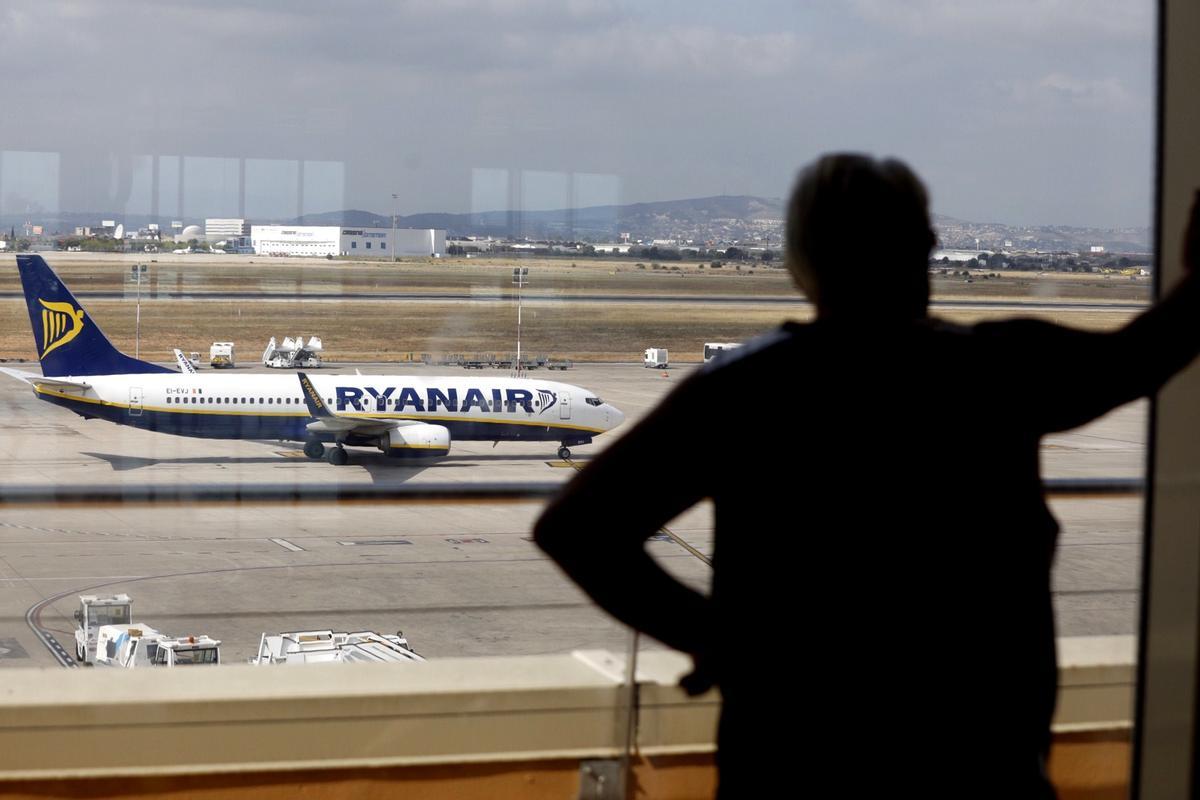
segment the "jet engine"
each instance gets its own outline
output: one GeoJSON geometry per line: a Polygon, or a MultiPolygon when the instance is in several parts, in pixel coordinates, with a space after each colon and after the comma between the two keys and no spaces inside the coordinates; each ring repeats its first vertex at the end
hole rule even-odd
{"type": "Polygon", "coordinates": [[[393,457],[432,456],[442,456],[448,454],[451,442],[450,432],[445,426],[419,423],[402,426],[392,429],[379,438],[379,447],[387,455],[393,457]]]}

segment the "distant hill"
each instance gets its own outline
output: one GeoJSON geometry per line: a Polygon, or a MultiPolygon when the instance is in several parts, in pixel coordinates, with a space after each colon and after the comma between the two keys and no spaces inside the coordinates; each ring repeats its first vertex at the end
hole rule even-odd
{"type": "MultiPolygon", "coordinates": [[[[426,213],[397,217],[398,227],[446,229],[450,236],[476,235],[509,238],[545,238],[608,241],[627,231],[634,238],[711,239],[700,230],[715,227],[724,228],[748,223],[755,227],[781,228],[783,200],[748,196],[720,196],[715,197],[567,209],[479,212],[466,214],[426,213]]],[[[298,224],[390,227],[392,218],[360,210],[349,210],[306,215],[293,221],[298,224]]]]}
{"type": "MultiPolygon", "coordinates": [[[[523,211],[492,211],[469,214],[428,213],[397,217],[398,227],[447,229],[449,236],[477,235],[504,238],[561,239],[608,242],[627,232],[634,239],[654,239],[701,243],[708,242],[757,241],[768,247],[782,244],[784,200],[746,196],[719,196],[713,197],[568,209],[523,211]]],[[[1066,226],[1019,226],[968,221],[936,214],[933,220],[942,247],[987,250],[1007,249],[1005,242],[1012,242],[1011,249],[1087,252],[1093,246],[1104,247],[1107,252],[1150,253],[1150,232],[1147,227],[1110,229],[1066,226]]],[[[391,217],[356,210],[307,215],[295,223],[308,224],[390,227],[391,217]]]]}
{"type": "Polygon", "coordinates": [[[1014,249],[1023,250],[1086,252],[1093,246],[1103,247],[1106,252],[1145,254],[1151,252],[1150,230],[1144,227],[1114,228],[1098,228],[1067,226],[1017,226],[994,223],[972,222],[935,214],[933,220],[942,247],[960,249],[976,249],[993,251],[1014,249]]]}

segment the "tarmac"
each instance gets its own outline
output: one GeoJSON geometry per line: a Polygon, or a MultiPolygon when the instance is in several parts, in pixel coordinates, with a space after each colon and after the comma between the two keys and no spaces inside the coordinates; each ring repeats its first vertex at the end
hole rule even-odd
{"type": "MultiPolygon", "coordinates": [[[[52,644],[71,653],[77,594],[126,592],[134,598],[134,618],[172,635],[207,634],[221,640],[224,663],[243,662],[255,654],[261,635],[311,629],[401,631],[425,658],[556,653],[580,649],[625,650],[630,634],[596,608],[544,557],[529,538],[538,503],[303,504],[47,507],[0,511],[0,668],[61,666],[52,644]]],[[[450,456],[419,465],[400,464],[366,448],[352,448],[350,464],[340,467],[304,458],[299,443],[187,439],[90,421],[34,398],[28,386],[0,375],[0,488],[20,485],[292,483],[300,488],[333,482],[378,484],[566,481],[575,471],[556,457],[556,443],[454,442],[450,456]]],[[[1105,498],[1052,502],[1063,528],[1054,582],[1060,635],[1130,634],[1136,630],[1140,549],[1141,499],[1105,498]]],[[[1147,405],[1137,402],[1077,431],[1047,437],[1042,453],[1047,477],[1126,477],[1142,475],[1147,405]]],[[[544,377],[589,388],[627,414],[625,426],[571,452],[581,465],[635,423],[693,368],[650,370],[635,364],[582,365],[544,377]]],[[[699,589],[708,585],[712,547],[710,506],[703,504],[668,524],[670,535],[656,536],[646,545],[668,570],[699,589]]],[[[458,368],[355,364],[329,370],[370,374],[458,374],[458,368]]],[[[776,643],[738,642],[740,647],[771,649],[776,643]]],[[[8,364],[36,372],[37,365],[8,364]]]]}

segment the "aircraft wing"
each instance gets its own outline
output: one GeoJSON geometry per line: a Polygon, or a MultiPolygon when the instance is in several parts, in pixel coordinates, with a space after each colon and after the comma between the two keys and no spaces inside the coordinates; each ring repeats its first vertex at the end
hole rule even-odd
{"type": "Polygon", "coordinates": [[[48,377],[11,368],[0,367],[0,373],[6,374],[28,384],[36,386],[45,386],[63,389],[74,389],[81,390],[91,388],[90,384],[85,381],[76,379],[48,377]]]}
{"type": "Polygon", "coordinates": [[[306,373],[299,371],[298,375],[305,403],[310,415],[316,420],[308,424],[308,430],[316,432],[322,431],[336,433],[351,431],[364,434],[376,434],[414,423],[408,420],[377,420],[342,416],[331,410],[312,384],[306,373]]]}

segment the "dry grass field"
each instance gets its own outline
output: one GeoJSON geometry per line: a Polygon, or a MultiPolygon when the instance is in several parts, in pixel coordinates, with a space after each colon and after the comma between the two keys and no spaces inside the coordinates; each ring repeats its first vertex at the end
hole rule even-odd
{"type": "MultiPolygon", "coordinates": [[[[401,361],[421,352],[507,352],[515,349],[516,303],[468,301],[472,292],[508,291],[513,259],[452,259],[409,261],[397,264],[246,257],[156,256],[143,289],[141,316],[142,355],[148,359],[169,360],[171,347],[205,353],[213,340],[235,340],[241,363],[255,362],[269,337],[300,334],[323,336],[328,361],[401,361]],[[448,292],[464,294],[463,301],[303,300],[305,293],[448,292]],[[270,300],[222,300],[158,299],[157,294],[198,295],[214,292],[264,292],[270,300]]],[[[701,270],[691,263],[677,272],[636,268],[636,262],[575,262],[547,259],[518,262],[530,266],[532,283],[524,310],[523,350],[533,355],[542,353],[584,361],[636,361],[645,347],[668,347],[674,362],[699,360],[704,341],[741,341],[789,319],[805,319],[810,313],[806,307],[703,303],[705,296],[795,296],[788,276],[780,269],[701,270]],[[696,303],[599,303],[554,301],[556,295],[694,295],[696,303]]],[[[934,287],[937,299],[1131,303],[1129,311],[1072,311],[1029,309],[1023,314],[1093,329],[1115,328],[1136,314],[1136,304],[1148,299],[1150,282],[1112,276],[1042,276],[1014,273],[986,280],[935,278],[934,287]]],[[[48,255],[47,259],[76,293],[123,291],[132,256],[48,255]]],[[[0,301],[0,358],[36,358],[24,302],[16,298],[0,301]]],[[[134,351],[134,303],[131,291],[124,300],[84,300],[89,311],[119,348],[134,351]]],[[[1011,312],[974,309],[941,313],[946,318],[965,323],[1011,316],[1011,312]]],[[[0,270],[0,292],[20,290],[12,257],[3,258],[10,268],[0,270]]]]}

